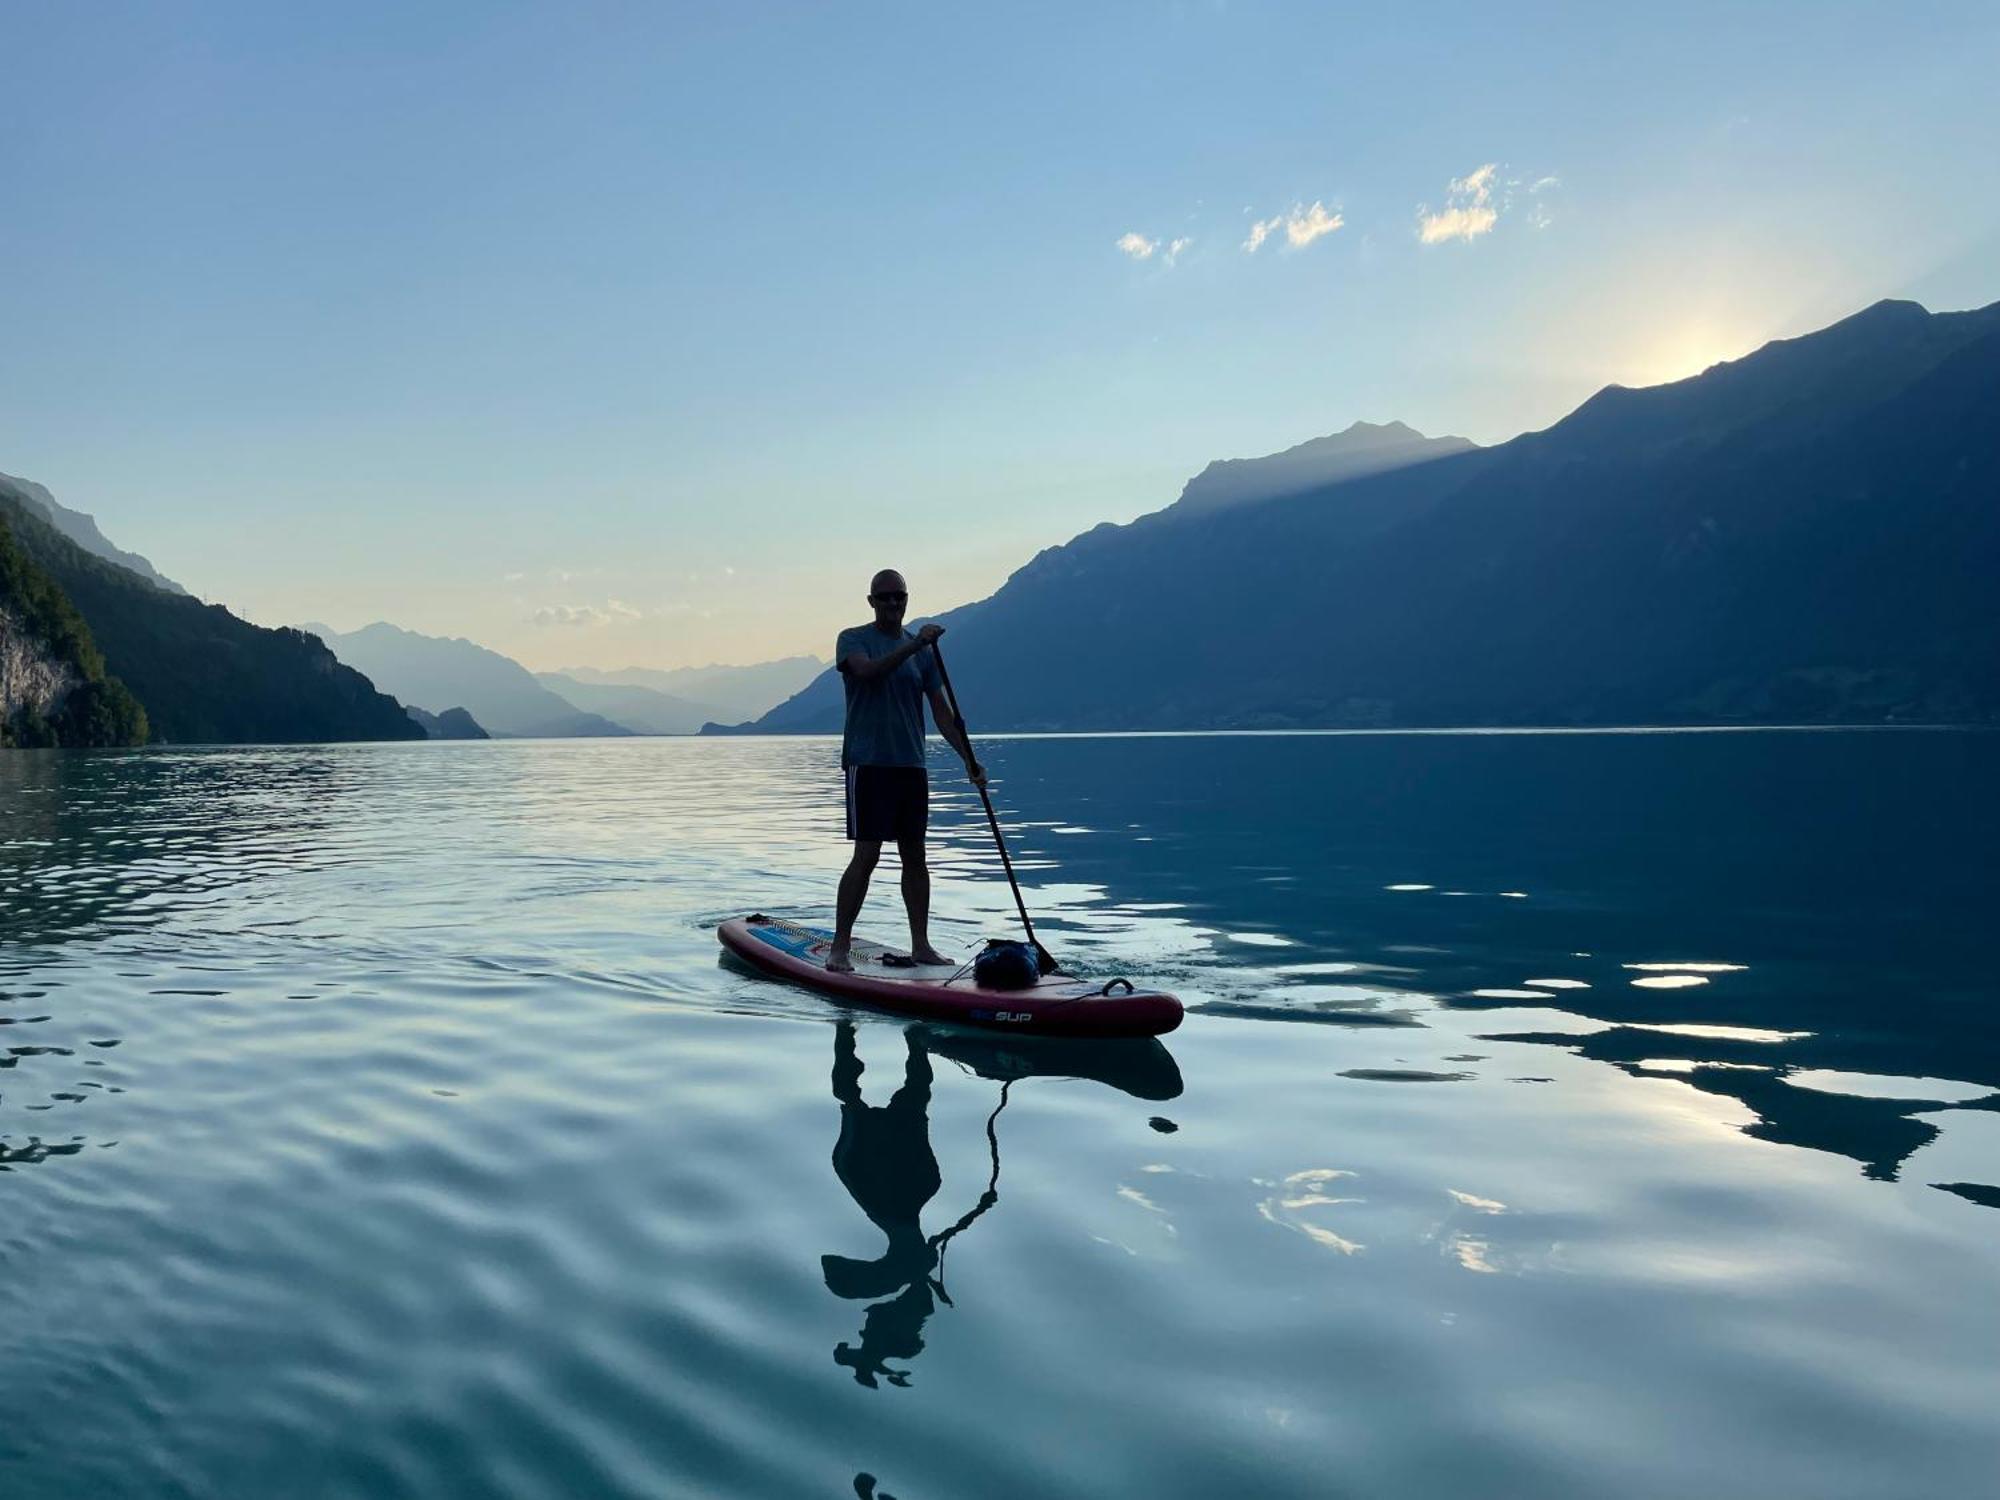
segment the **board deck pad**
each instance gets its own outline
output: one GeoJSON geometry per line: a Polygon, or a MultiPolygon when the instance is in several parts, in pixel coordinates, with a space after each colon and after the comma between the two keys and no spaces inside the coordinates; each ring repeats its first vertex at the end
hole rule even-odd
{"type": "Polygon", "coordinates": [[[851,945],[853,973],[834,973],[824,967],[833,937],[832,931],[757,914],[723,922],[718,929],[719,941],[734,954],[768,974],[793,981],[830,996],[886,1010],[1004,1030],[1078,1036],[1153,1036],[1175,1029],[1183,1016],[1181,1001],[1169,994],[1122,981],[1047,974],[1031,987],[1012,990],[988,989],[973,982],[970,965],[917,965],[887,945],[856,936],[851,945]]]}

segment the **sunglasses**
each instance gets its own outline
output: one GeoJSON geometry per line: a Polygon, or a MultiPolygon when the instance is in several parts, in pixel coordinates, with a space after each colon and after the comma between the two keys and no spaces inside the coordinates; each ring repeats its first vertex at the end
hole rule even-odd
{"type": "Polygon", "coordinates": [[[869,596],[871,602],[880,604],[899,603],[907,603],[908,593],[904,591],[890,591],[892,592],[874,593],[869,596]]]}

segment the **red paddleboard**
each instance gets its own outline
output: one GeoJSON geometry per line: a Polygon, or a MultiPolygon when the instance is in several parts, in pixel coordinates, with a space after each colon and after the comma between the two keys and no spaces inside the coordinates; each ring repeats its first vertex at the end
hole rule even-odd
{"type": "Polygon", "coordinates": [[[824,967],[833,933],[758,914],[721,923],[718,938],[729,951],[767,974],[801,984],[835,999],[911,1015],[1009,1031],[1087,1037],[1154,1036],[1176,1029],[1184,1015],[1181,1002],[1169,993],[1135,987],[1125,980],[1086,980],[1064,975],[1046,975],[1030,988],[1013,990],[985,989],[973,983],[969,966],[916,966],[881,944],[856,937],[851,946],[854,972],[831,972],[824,967]]]}

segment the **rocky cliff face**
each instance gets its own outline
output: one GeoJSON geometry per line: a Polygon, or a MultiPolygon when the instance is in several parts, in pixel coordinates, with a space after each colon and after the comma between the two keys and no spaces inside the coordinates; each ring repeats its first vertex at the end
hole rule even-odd
{"type": "Polygon", "coordinates": [[[52,718],[83,679],[73,664],[56,655],[47,642],[30,633],[24,621],[6,607],[0,605],[0,725],[9,724],[23,713],[38,718],[52,718]]]}

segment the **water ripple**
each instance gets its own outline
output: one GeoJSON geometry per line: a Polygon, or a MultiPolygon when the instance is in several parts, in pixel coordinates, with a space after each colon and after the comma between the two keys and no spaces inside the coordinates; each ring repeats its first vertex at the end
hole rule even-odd
{"type": "MultiPolygon", "coordinates": [[[[1055,1494],[1938,1495],[1975,1492],[2000,1450],[1990,1393],[2000,1071],[1975,907],[1996,782],[1950,739],[1812,737],[1421,737],[995,741],[986,754],[1043,935],[1074,969],[1165,981],[1194,1011],[1168,1047],[1083,1047],[859,1018],[722,961],[712,928],[748,908],[823,916],[842,861],[837,770],[824,740],[309,747],[0,757],[0,1400],[0,1490],[100,1496],[985,1495],[1055,1494]],[[1829,784],[1878,788],[1835,847],[1815,846],[1829,784]],[[1944,798],[1963,842],[1941,851],[1910,832],[1944,798]]],[[[940,766],[932,838],[939,942],[959,953],[1010,927],[1013,909],[976,801],[940,766]]],[[[867,922],[897,931],[889,878],[867,922]]]]}

